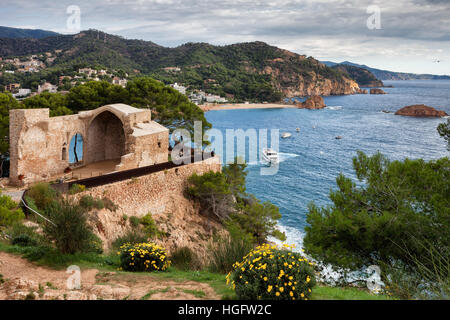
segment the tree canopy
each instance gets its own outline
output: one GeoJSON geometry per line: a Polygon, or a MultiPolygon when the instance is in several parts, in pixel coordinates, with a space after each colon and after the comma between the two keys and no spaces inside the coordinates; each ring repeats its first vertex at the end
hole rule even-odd
{"type": "Polygon", "coordinates": [[[450,118],[449,120],[448,118],[447,123],[441,123],[438,127],[437,129],[440,136],[444,138],[447,143],[447,148],[450,152],[450,118]]]}
{"type": "Polygon", "coordinates": [[[245,189],[246,165],[234,163],[224,167],[223,172],[208,172],[202,175],[193,174],[189,179],[189,185],[186,189],[186,193],[188,197],[199,202],[203,213],[212,216],[225,225],[232,238],[244,241],[248,243],[252,243],[263,244],[270,235],[281,240],[286,240],[285,235],[276,228],[277,222],[281,217],[278,207],[269,202],[262,202],[252,195],[246,194],[245,189]]]}
{"type": "Polygon", "coordinates": [[[360,183],[357,184],[342,174],[336,179],[338,190],[329,192],[332,205],[319,208],[313,202],[309,208],[304,246],[307,252],[316,259],[341,267],[355,269],[382,262],[388,264],[398,260],[406,265],[411,264],[412,257],[420,257],[421,261],[432,261],[423,258],[429,255],[429,251],[412,239],[426,239],[442,252],[450,253],[450,162],[448,158],[427,162],[421,159],[416,160],[390,161],[384,156],[378,153],[370,157],[359,151],[357,156],[353,160],[353,166],[360,183]],[[403,248],[409,248],[407,253],[403,248]]]}

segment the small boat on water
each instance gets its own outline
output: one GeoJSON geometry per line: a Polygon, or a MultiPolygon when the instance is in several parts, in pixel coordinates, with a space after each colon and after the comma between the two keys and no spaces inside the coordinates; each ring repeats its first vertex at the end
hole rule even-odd
{"type": "Polygon", "coordinates": [[[344,138],[341,136],[336,136],[335,139],[339,139],[337,140],[344,138]]]}
{"type": "Polygon", "coordinates": [[[296,128],[296,132],[300,132],[300,128],[296,128]]]}
{"type": "Polygon", "coordinates": [[[265,162],[270,163],[278,163],[278,153],[274,150],[270,148],[263,148],[262,154],[262,158],[265,162]]]}
{"type": "Polygon", "coordinates": [[[291,133],[285,132],[286,133],[282,133],[281,137],[285,139],[285,138],[289,138],[291,135],[291,133]]]}

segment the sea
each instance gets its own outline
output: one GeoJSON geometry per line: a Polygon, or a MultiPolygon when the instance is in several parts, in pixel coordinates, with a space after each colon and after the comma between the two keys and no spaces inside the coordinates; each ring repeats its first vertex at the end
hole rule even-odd
{"type": "MultiPolygon", "coordinates": [[[[280,133],[290,132],[292,137],[279,140],[280,163],[276,175],[261,175],[261,169],[265,164],[260,161],[251,161],[248,151],[249,145],[239,155],[248,161],[246,191],[265,201],[269,201],[278,206],[282,215],[278,227],[287,234],[287,243],[302,247],[308,209],[308,204],[312,202],[319,206],[332,205],[329,196],[330,190],[337,190],[336,177],[341,173],[357,181],[352,165],[352,158],[356,156],[358,149],[371,156],[379,151],[392,160],[415,159],[419,158],[431,160],[450,156],[445,140],[440,137],[436,129],[439,124],[448,120],[440,118],[417,118],[393,115],[395,111],[407,105],[424,104],[450,113],[450,81],[431,80],[426,81],[412,80],[408,81],[384,81],[385,85],[390,87],[383,88],[387,95],[352,95],[323,97],[328,108],[319,110],[287,109],[216,110],[207,112],[206,117],[213,127],[222,131],[225,137],[227,129],[279,129],[280,133]],[[343,139],[335,139],[339,135],[343,139]]],[[[225,147],[221,150],[215,150],[222,158],[225,154],[225,147]]]]}

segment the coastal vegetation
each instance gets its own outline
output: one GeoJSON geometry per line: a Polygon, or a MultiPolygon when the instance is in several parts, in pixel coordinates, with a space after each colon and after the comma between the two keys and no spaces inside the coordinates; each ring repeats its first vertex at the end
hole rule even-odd
{"type": "MultiPolygon", "coordinates": [[[[0,78],[0,85],[5,86],[10,83],[19,83],[24,87],[35,89],[43,81],[48,81],[57,86],[60,76],[75,76],[80,68],[89,67],[101,69],[114,69],[128,74],[130,79],[140,75],[150,76],[167,84],[178,82],[188,87],[188,91],[202,90],[212,94],[218,94],[232,101],[275,102],[280,101],[287,93],[296,91],[300,86],[307,88],[315,85],[317,81],[324,82],[329,79],[333,84],[331,90],[333,94],[338,94],[341,86],[357,72],[345,73],[322,64],[313,58],[300,55],[260,42],[242,43],[224,46],[216,46],[205,43],[189,43],[173,48],[162,47],[150,41],[130,40],[96,30],[88,30],[76,35],[62,35],[29,41],[22,39],[0,39],[0,57],[20,57],[33,54],[58,51],[55,55],[56,59],[50,63],[46,61],[46,68],[39,72],[25,75],[19,72],[8,74],[0,78]]],[[[360,72],[367,72],[361,68],[360,72]]]]}
{"type": "Polygon", "coordinates": [[[332,67],[334,69],[338,70],[349,77],[349,78],[353,79],[357,82],[360,87],[382,87],[384,86],[382,81],[376,78],[374,74],[367,70],[359,67],[345,64],[339,64],[332,67]]]}
{"type": "Polygon", "coordinates": [[[437,129],[440,136],[444,138],[447,143],[447,148],[450,152],[450,119],[448,119],[446,123],[441,123],[438,127],[437,129]]]}
{"type": "Polygon", "coordinates": [[[315,259],[342,269],[357,271],[372,265],[380,265],[383,281],[397,287],[397,295],[404,297],[424,296],[426,290],[429,297],[439,297],[444,298],[449,296],[450,262],[450,222],[449,183],[450,163],[448,157],[433,161],[416,160],[390,161],[384,156],[378,153],[370,157],[361,152],[353,160],[353,165],[359,184],[341,174],[336,180],[338,190],[329,192],[332,205],[320,208],[312,203],[309,208],[304,246],[307,253],[315,259]],[[404,287],[409,282],[409,288],[404,287]]]}
{"type": "Polygon", "coordinates": [[[305,257],[298,253],[289,251],[293,248],[286,244],[282,250],[275,245],[265,244],[257,247],[239,261],[234,264],[234,270],[227,275],[227,284],[231,285],[235,291],[238,299],[259,300],[307,300],[311,298],[312,290],[316,283],[314,271],[310,262],[305,257]]]}
{"type": "Polygon", "coordinates": [[[233,239],[241,239],[254,244],[261,244],[267,241],[269,235],[281,240],[286,240],[285,234],[279,231],[276,227],[277,221],[282,217],[278,208],[269,202],[263,203],[255,197],[246,193],[245,185],[246,169],[246,165],[236,162],[228,165],[220,172],[208,172],[202,175],[193,174],[188,180],[189,185],[185,191],[188,197],[199,202],[203,213],[208,215],[224,224],[233,239]]]}
{"type": "Polygon", "coordinates": [[[170,266],[171,262],[167,257],[167,253],[164,248],[153,243],[145,243],[129,244],[129,243],[121,246],[117,253],[120,257],[120,269],[128,271],[145,271],[149,272],[154,271],[165,271],[170,266]]]}
{"type": "Polygon", "coordinates": [[[19,222],[25,218],[23,211],[22,211],[14,201],[12,201],[10,197],[4,195],[0,195],[0,228],[7,227],[19,222]]]}

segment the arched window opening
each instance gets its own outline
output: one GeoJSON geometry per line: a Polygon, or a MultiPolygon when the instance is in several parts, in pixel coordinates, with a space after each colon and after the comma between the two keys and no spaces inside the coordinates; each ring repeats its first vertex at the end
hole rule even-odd
{"type": "Polygon", "coordinates": [[[121,156],[125,155],[125,134],[122,121],[115,115],[111,112],[105,111],[98,115],[91,123],[88,129],[87,136],[87,144],[85,148],[86,153],[85,158],[85,163],[87,164],[106,161],[120,162],[121,156]]]}
{"type": "Polygon", "coordinates": [[[76,133],[71,139],[70,141],[69,148],[69,163],[71,164],[75,164],[81,162],[83,159],[83,144],[84,142],[83,137],[80,133],[76,133]]]}

